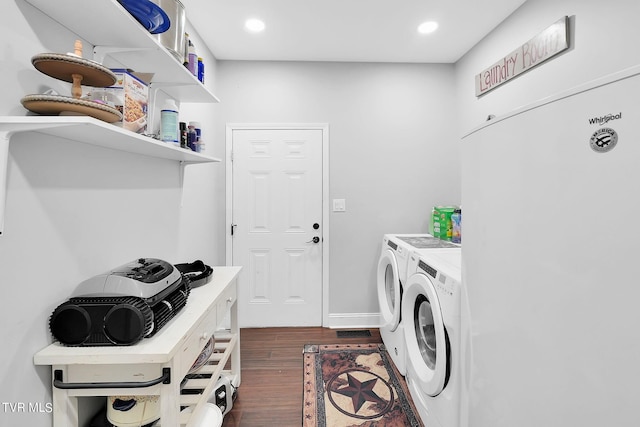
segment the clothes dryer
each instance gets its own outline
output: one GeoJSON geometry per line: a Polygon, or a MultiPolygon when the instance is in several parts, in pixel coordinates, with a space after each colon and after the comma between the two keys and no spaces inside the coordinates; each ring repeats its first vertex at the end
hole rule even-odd
{"type": "Polygon", "coordinates": [[[416,250],[446,249],[460,249],[455,245],[427,234],[387,234],[383,236],[382,245],[377,271],[377,288],[381,317],[381,324],[380,329],[381,337],[397,369],[402,375],[406,375],[406,356],[405,335],[401,315],[401,305],[403,290],[407,277],[407,265],[410,253],[416,250]]]}
{"type": "Polygon", "coordinates": [[[381,320],[380,331],[381,337],[393,362],[401,375],[406,375],[406,357],[404,332],[400,317],[402,290],[402,284],[406,281],[407,263],[410,251],[407,245],[392,235],[384,235],[377,271],[377,289],[381,320]]]}
{"type": "Polygon", "coordinates": [[[413,251],[408,261],[408,277],[402,303],[401,315],[404,320],[405,343],[407,351],[407,368],[406,379],[411,395],[424,424],[431,427],[459,427],[460,421],[461,364],[460,344],[461,250],[445,251],[435,249],[427,252],[413,251]]]}

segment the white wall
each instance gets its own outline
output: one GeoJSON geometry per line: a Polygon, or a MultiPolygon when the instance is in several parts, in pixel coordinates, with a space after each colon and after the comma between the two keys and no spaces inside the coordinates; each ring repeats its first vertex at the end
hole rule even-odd
{"type": "Polygon", "coordinates": [[[330,214],[330,295],[329,310],[332,325],[354,326],[377,319],[378,307],[375,284],[375,275],[381,240],[384,233],[414,233],[427,231],[429,212],[434,204],[459,203],[460,185],[456,123],[454,111],[453,65],[263,62],[218,61],[218,92],[222,101],[217,116],[216,140],[224,139],[224,124],[230,122],[267,123],[328,123],[330,131],[330,198],[346,198],[347,212],[330,214]]]}
{"type": "MultiPolygon", "coordinates": [[[[33,355],[51,342],[47,324],[49,316],[56,306],[67,299],[78,283],[85,279],[142,256],[157,257],[176,263],[200,258],[208,264],[219,265],[224,263],[224,247],[214,245],[217,203],[224,204],[224,193],[218,187],[216,164],[188,165],[182,187],[177,163],[31,134],[20,134],[12,138],[9,155],[6,216],[4,233],[0,237],[0,282],[3,286],[3,304],[0,313],[0,342],[4,348],[0,355],[0,426],[51,426],[51,415],[45,412],[11,409],[10,404],[46,404],[51,402],[50,368],[33,366],[33,355]]],[[[70,85],[40,73],[31,65],[31,57],[39,52],[71,52],[76,36],[21,0],[3,2],[0,17],[0,79],[3,83],[0,99],[0,115],[28,115],[19,100],[26,94],[40,93],[51,87],[63,94],[70,93],[70,85]]],[[[180,119],[202,121],[205,134],[213,132],[210,122],[213,107],[185,106],[180,119]]],[[[210,63],[210,86],[214,83],[215,63],[210,63]]],[[[92,46],[85,43],[85,57],[89,57],[92,46]]],[[[205,59],[210,55],[200,43],[205,59]]]]}
{"type": "MultiPolygon", "coordinates": [[[[225,178],[224,171],[225,145],[224,138],[215,138],[216,123],[214,119],[221,104],[197,103],[181,103],[179,115],[181,121],[199,121],[202,127],[202,140],[205,144],[204,154],[220,159],[221,163],[190,165],[185,168],[182,202],[182,214],[178,239],[182,258],[191,260],[201,259],[209,265],[225,265],[225,215],[224,211],[225,199],[225,178]]],[[[191,39],[196,47],[198,55],[203,57],[205,68],[205,86],[219,98],[216,80],[218,62],[200,38],[197,32],[187,20],[187,28],[191,39]]]]}
{"type": "MultiPolygon", "coordinates": [[[[430,206],[440,203],[460,203],[457,137],[484,121],[488,114],[499,114],[639,62],[640,54],[633,42],[640,39],[640,27],[636,25],[640,3],[624,0],[529,0],[455,65],[219,62],[207,58],[207,83],[221,99],[221,105],[181,105],[181,120],[201,120],[208,154],[224,159],[224,125],[228,122],[313,122],[330,124],[330,197],[347,199],[347,212],[331,214],[331,297],[329,309],[335,323],[377,313],[374,282],[379,242],[383,233],[426,231],[430,206]],[[474,75],[564,15],[572,16],[572,48],[567,52],[476,100],[473,87],[474,75]]],[[[182,188],[177,164],[64,141],[21,135],[11,141],[5,234],[0,237],[0,279],[6,294],[0,315],[1,329],[0,377],[5,385],[0,392],[0,402],[50,402],[50,376],[46,368],[33,368],[32,355],[50,342],[47,327],[48,316],[81,280],[140,256],[159,256],[177,262],[198,257],[211,264],[224,264],[224,164],[188,166],[182,188]]],[[[62,93],[69,87],[34,70],[29,59],[37,52],[68,52],[76,37],[20,0],[5,2],[0,17],[0,79],[5,82],[0,98],[0,115],[26,115],[19,98],[52,87],[62,93]]],[[[50,426],[49,414],[8,412],[1,406],[0,425],[50,426]]]]}
{"type": "Polygon", "coordinates": [[[500,115],[522,106],[603,76],[640,63],[640,51],[635,46],[640,37],[640,26],[636,23],[640,12],[640,1],[614,0],[604,2],[597,0],[528,0],[495,30],[488,35],[460,60],[456,64],[456,95],[459,118],[459,134],[462,135],[484,122],[489,114],[500,115]],[[510,81],[479,98],[475,98],[474,79],[475,75],[509,53],[564,16],[569,16],[571,29],[569,50],[510,81]]]}

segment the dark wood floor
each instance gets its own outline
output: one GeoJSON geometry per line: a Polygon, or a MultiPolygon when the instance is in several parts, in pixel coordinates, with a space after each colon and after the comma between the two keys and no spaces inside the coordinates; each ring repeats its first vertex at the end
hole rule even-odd
{"type": "Polygon", "coordinates": [[[302,352],[305,344],[377,343],[381,341],[378,329],[369,329],[372,337],[354,338],[338,338],[336,329],[300,327],[302,328],[262,328],[241,330],[241,368],[242,382],[232,409],[225,417],[223,427],[265,427],[269,426],[288,427],[302,426],[302,375],[303,371],[302,352]]]}

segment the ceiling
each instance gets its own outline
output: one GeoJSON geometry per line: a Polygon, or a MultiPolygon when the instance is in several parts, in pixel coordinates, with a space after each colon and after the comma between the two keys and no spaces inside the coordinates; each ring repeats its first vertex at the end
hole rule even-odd
{"type": "Polygon", "coordinates": [[[437,63],[454,63],[526,0],[261,0],[181,0],[187,12],[187,17],[218,60],[255,60],[437,63]],[[266,23],[265,31],[257,34],[248,33],[244,28],[245,19],[258,17],[266,23]],[[425,21],[438,21],[440,27],[432,34],[422,35],[417,32],[418,25],[425,21]]]}

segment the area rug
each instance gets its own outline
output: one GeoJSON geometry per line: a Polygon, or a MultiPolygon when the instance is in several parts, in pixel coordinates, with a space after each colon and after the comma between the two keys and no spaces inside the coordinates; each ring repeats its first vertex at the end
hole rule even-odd
{"type": "Polygon", "coordinates": [[[308,427],[423,427],[403,378],[396,369],[383,344],[340,344],[336,345],[306,345],[303,354],[303,379],[304,383],[303,406],[303,426],[308,427]]]}

